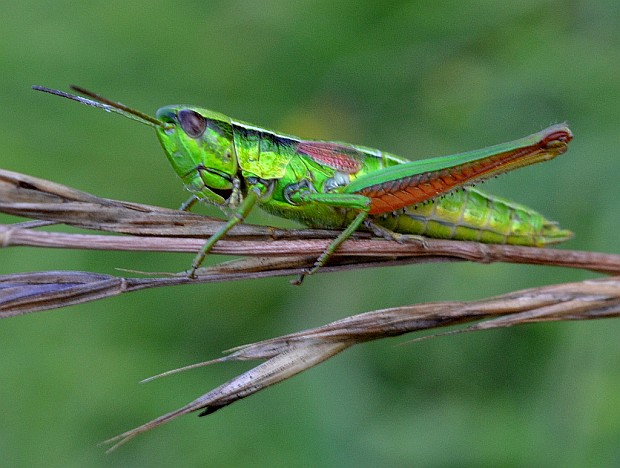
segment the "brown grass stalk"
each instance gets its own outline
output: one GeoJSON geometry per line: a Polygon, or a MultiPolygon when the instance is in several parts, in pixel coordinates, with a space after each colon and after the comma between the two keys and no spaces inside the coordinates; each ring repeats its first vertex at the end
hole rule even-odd
{"type": "MultiPolygon", "coordinates": [[[[579,320],[618,317],[620,313],[620,276],[530,289],[472,302],[439,302],[373,311],[339,320],[324,326],[234,348],[228,356],[189,367],[231,360],[265,360],[261,364],[211,391],[183,407],[109,440],[115,447],[141,433],[189,412],[198,411],[203,416],[293,376],[356,344],[417,331],[475,322],[463,330],[470,331],[544,321],[579,320]]],[[[35,220],[0,226],[0,247],[22,246],[53,248],[172,252],[196,252],[203,246],[204,240],[221,226],[221,220],[181,211],[101,198],[52,182],[0,169],[0,212],[35,220]],[[35,230],[52,222],[115,234],[72,234],[35,230]]],[[[197,279],[189,279],[185,273],[147,277],[123,277],[79,271],[53,271],[0,275],[0,318],[91,301],[141,289],[201,282],[215,282],[297,274],[310,266],[336,234],[331,231],[307,229],[280,229],[242,224],[215,245],[212,254],[238,255],[243,258],[202,269],[197,279]]],[[[470,261],[483,263],[506,262],[579,268],[612,275],[620,274],[620,255],[567,250],[496,245],[432,239],[399,243],[371,237],[368,233],[357,233],[342,245],[321,273],[352,269],[425,262],[470,261]]]]}

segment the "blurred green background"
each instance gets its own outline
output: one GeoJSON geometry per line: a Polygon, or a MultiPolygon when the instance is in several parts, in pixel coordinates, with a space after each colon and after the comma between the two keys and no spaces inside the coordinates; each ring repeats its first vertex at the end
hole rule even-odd
{"type": "MultiPolygon", "coordinates": [[[[150,130],[130,121],[29,90],[34,83],[64,89],[73,82],[150,113],[169,103],[198,104],[256,124],[303,136],[353,142],[416,159],[478,148],[529,134],[566,119],[576,135],[568,154],[548,164],[527,168],[486,183],[484,189],[534,207],[577,233],[567,248],[618,253],[620,145],[620,4],[617,0],[571,1],[303,1],[171,1],[43,2],[4,0],[0,6],[0,105],[3,113],[1,167],[57,181],[105,197],[176,207],[187,197],[150,130]]],[[[167,369],[217,357],[223,349],[299,330],[372,309],[429,301],[475,299],[523,288],[590,278],[598,275],[565,269],[508,265],[442,264],[319,275],[295,289],[284,278],[147,291],[93,303],[5,320],[0,323],[0,465],[7,466],[528,466],[620,466],[620,320],[549,324],[455,336],[399,346],[411,337],[376,342],[355,348],[308,372],[202,420],[190,415],[142,436],[109,457],[96,443],[186,403],[249,367],[249,363],[217,365],[139,386],[138,380],[167,369]]],[[[188,268],[192,255],[41,250],[13,248],[0,251],[0,273],[56,269],[87,270],[114,274],[116,267],[155,271],[177,271],[188,268]]],[[[287,225],[274,217],[256,215],[253,222],[287,225]]]]}

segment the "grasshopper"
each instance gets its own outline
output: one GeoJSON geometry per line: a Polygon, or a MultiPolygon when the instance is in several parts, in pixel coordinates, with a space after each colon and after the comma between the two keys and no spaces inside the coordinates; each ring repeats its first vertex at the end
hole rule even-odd
{"type": "Polygon", "coordinates": [[[448,156],[412,161],[376,149],[338,142],[307,140],[258,127],[203,108],[185,105],[173,105],[160,108],[153,117],[76,86],[70,87],[82,96],[34,85],[35,90],[46,92],[119,114],[154,128],[170,163],[192,196],[181,208],[188,209],[198,200],[221,207],[229,220],[209,238],[194,260],[189,276],[193,278],[208,252],[237,224],[241,223],[255,206],[278,216],[298,221],[311,227],[343,230],[303,275],[315,273],[356,229],[363,228],[388,239],[401,240],[407,235],[502,244],[541,246],[568,240],[573,234],[530,208],[477,190],[470,185],[502,173],[528,165],[552,159],[565,152],[573,135],[565,124],[555,125],[515,141],[448,156]]]}

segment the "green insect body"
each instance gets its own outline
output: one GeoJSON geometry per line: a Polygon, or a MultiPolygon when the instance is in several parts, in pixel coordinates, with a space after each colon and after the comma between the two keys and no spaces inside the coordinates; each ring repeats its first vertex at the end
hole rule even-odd
{"type": "MultiPolygon", "coordinates": [[[[193,112],[192,117],[183,117],[180,121],[203,118],[206,123],[198,125],[195,133],[200,133],[200,138],[187,138],[187,132],[158,130],[158,135],[171,164],[183,180],[187,188],[200,199],[235,208],[244,195],[236,192],[234,181],[239,172],[238,186],[243,179],[259,186],[262,194],[257,203],[264,210],[278,216],[296,220],[311,227],[342,229],[349,225],[356,216],[353,210],[320,203],[296,204],[292,199],[294,190],[307,190],[313,193],[342,194],[351,181],[392,166],[411,162],[378,150],[340,143],[308,141],[255,127],[203,109],[185,106],[165,107],[157,112],[157,118],[168,123],[179,123],[179,112],[193,112]],[[214,190],[219,198],[213,197],[214,190]],[[222,175],[212,173],[218,170],[222,175]]],[[[547,220],[540,214],[522,205],[489,195],[469,186],[436,199],[377,215],[371,215],[373,222],[394,232],[449,239],[537,246],[560,242],[571,237],[570,231],[560,229],[556,223],[547,220]]]]}
{"type": "Polygon", "coordinates": [[[465,153],[417,161],[409,161],[379,150],[342,143],[306,140],[257,127],[202,108],[191,106],[168,106],[160,109],[154,118],[80,88],[72,88],[94,100],[37,86],[38,89],[112,111],[154,127],[171,165],[195,199],[220,206],[228,215],[229,222],[209,239],[193,264],[192,276],[210,249],[236,224],[242,221],[255,205],[275,215],[295,220],[312,227],[345,229],[329,246],[309,273],[323,265],[340,244],[360,227],[394,239],[406,234],[460,240],[470,240],[491,243],[537,246],[564,241],[573,235],[527,207],[482,192],[468,185],[519,167],[550,159],[565,152],[572,135],[566,126],[556,125],[519,140],[465,153]]]}

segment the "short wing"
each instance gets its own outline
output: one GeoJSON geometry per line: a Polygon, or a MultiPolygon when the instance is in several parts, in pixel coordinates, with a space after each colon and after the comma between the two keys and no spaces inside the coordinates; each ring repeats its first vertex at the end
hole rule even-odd
{"type": "Polygon", "coordinates": [[[356,173],[360,170],[367,155],[363,152],[353,147],[331,142],[311,141],[300,141],[297,145],[297,151],[310,157],[317,162],[341,172],[351,174],[356,173]]]}

